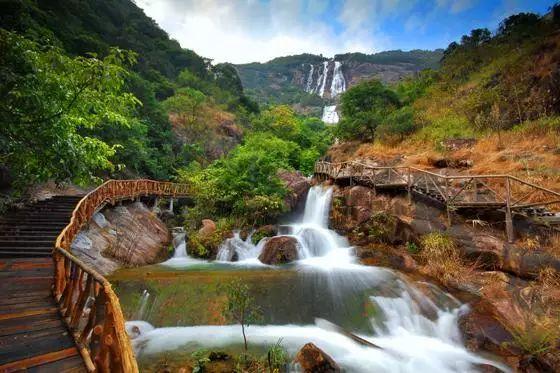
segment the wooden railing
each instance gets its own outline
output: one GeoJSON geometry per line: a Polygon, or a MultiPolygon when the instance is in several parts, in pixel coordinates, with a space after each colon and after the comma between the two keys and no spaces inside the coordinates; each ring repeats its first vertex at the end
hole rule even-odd
{"type": "Polygon", "coordinates": [[[358,162],[352,162],[332,163],[320,161],[315,164],[315,174],[326,176],[333,179],[345,179],[354,180],[375,188],[399,187],[425,195],[445,205],[448,211],[464,208],[491,208],[503,210],[505,214],[506,231],[509,241],[514,239],[512,212],[534,217],[547,218],[560,216],[560,193],[526,181],[510,175],[443,175],[413,167],[404,166],[382,167],[368,165],[358,162]]]}
{"type": "Polygon", "coordinates": [[[88,370],[92,372],[139,372],[130,342],[125,330],[125,323],[118,299],[113,291],[110,283],[101,275],[71,254],[70,249],[72,242],[79,231],[87,224],[94,213],[108,203],[114,204],[118,201],[150,195],[174,197],[188,195],[187,185],[147,180],[109,180],[85,196],[74,209],[70,222],[57,238],[53,254],[55,266],[53,293],[61,314],[74,338],[88,370]]]}

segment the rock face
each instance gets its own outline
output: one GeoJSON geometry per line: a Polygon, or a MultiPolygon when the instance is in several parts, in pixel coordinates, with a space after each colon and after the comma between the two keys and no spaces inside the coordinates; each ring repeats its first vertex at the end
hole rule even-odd
{"type": "Polygon", "coordinates": [[[166,249],[170,242],[170,232],[164,223],[150,210],[143,203],[137,202],[128,205],[109,208],[95,215],[87,228],[81,231],[76,237],[72,245],[72,250],[78,257],[101,273],[107,275],[122,266],[138,266],[157,263],[166,257],[166,249]]]}
{"type": "Polygon", "coordinates": [[[297,354],[295,359],[301,366],[304,373],[329,372],[341,372],[340,368],[332,358],[312,343],[308,343],[303,346],[297,354]]]}
{"type": "Polygon", "coordinates": [[[291,211],[297,206],[297,204],[307,196],[307,193],[311,185],[309,179],[304,176],[301,172],[279,171],[278,176],[284,183],[289,192],[285,198],[285,202],[291,211]]]}
{"type": "Polygon", "coordinates": [[[259,257],[259,259],[262,263],[272,265],[292,262],[298,258],[298,242],[294,237],[284,236],[276,236],[267,240],[259,257]]]}

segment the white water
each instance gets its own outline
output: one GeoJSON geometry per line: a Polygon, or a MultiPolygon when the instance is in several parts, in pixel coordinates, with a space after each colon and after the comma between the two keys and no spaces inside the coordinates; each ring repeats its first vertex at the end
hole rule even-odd
{"type": "Polygon", "coordinates": [[[321,86],[319,92],[319,96],[322,97],[324,96],[325,88],[328,75],[328,67],[329,63],[328,61],[324,61],[323,64],[323,70],[321,86]]]}
{"type": "Polygon", "coordinates": [[[339,122],[339,116],[336,110],[336,105],[330,105],[328,106],[324,106],[323,111],[322,117],[322,121],[328,124],[335,124],[339,122]]]}
{"type": "MultiPolygon", "coordinates": [[[[470,372],[477,371],[476,364],[491,364],[507,372],[507,368],[471,353],[464,348],[458,326],[459,315],[469,309],[455,299],[433,286],[430,290],[446,300],[437,303],[389,270],[359,264],[347,240],[328,228],[328,222],[332,196],[332,187],[315,186],[309,191],[304,212],[300,221],[286,227],[290,234],[297,239],[300,247],[298,260],[294,263],[294,269],[304,275],[306,284],[314,281],[330,295],[332,303],[344,307],[343,303],[337,303],[347,294],[358,289],[365,290],[379,288],[391,290],[370,296],[366,300],[378,311],[370,319],[372,333],[359,336],[382,348],[378,349],[364,346],[326,326],[319,320],[313,325],[253,325],[246,330],[249,343],[255,345],[270,346],[282,338],[282,344],[292,356],[306,343],[312,342],[322,349],[348,372],[470,372]]],[[[155,328],[145,321],[131,321],[126,324],[137,355],[150,355],[178,349],[219,348],[240,343],[240,325],[210,326],[186,326],[155,328]]],[[[256,265],[266,239],[253,246],[250,237],[244,242],[237,234],[222,245],[218,260],[228,261],[236,254],[238,258],[236,265],[256,265]]]]}
{"type": "Polygon", "coordinates": [[[345,79],[342,73],[342,63],[338,61],[334,61],[334,66],[333,77],[330,90],[331,98],[333,98],[342,93],[346,91],[346,84],[345,79]]]}
{"type": "Polygon", "coordinates": [[[198,265],[208,263],[208,261],[195,258],[192,257],[187,254],[187,246],[185,238],[185,233],[181,233],[173,238],[174,252],[173,257],[160,264],[167,266],[177,268],[181,268],[194,265],[198,265]]]}
{"type": "Polygon", "coordinates": [[[150,293],[146,290],[144,290],[141,297],[138,309],[136,314],[136,318],[139,320],[143,320],[145,316],[145,313],[148,302],[150,295],[150,293]]]}

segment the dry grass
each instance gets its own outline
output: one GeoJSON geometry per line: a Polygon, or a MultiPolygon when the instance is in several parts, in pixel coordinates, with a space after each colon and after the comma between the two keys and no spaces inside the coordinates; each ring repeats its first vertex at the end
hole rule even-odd
{"type": "Polygon", "coordinates": [[[515,323],[503,323],[504,327],[509,331],[513,338],[513,344],[528,354],[533,356],[537,356],[557,347],[558,341],[560,337],[560,328],[558,324],[559,320],[555,317],[548,315],[537,315],[533,312],[529,310],[519,310],[515,323]]]}
{"type": "Polygon", "coordinates": [[[419,257],[425,268],[429,274],[445,282],[450,281],[460,281],[470,277],[476,269],[476,266],[466,264],[460,256],[458,248],[456,244],[450,237],[438,232],[432,232],[422,237],[420,246],[421,246],[419,257]]]}

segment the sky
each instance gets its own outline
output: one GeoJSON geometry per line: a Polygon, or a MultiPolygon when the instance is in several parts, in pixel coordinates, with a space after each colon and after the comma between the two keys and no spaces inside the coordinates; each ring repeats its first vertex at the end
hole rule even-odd
{"type": "Polygon", "coordinates": [[[555,0],[135,0],[137,5],[185,48],[191,49],[202,56],[213,59],[215,63],[224,62],[240,63],[264,62],[276,57],[304,53],[320,54],[329,57],[339,53],[354,52],[372,53],[388,50],[434,49],[443,48],[475,28],[486,27],[495,32],[501,20],[510,15],[521,12],[545,13],[555,0]]]}

